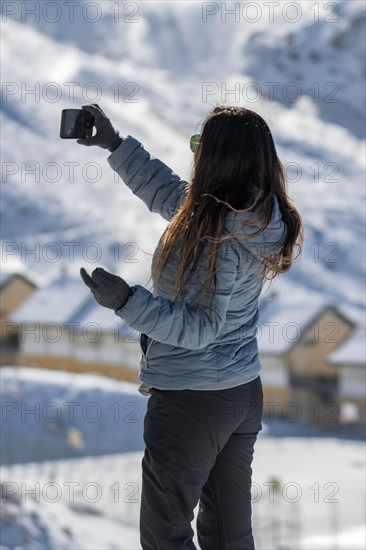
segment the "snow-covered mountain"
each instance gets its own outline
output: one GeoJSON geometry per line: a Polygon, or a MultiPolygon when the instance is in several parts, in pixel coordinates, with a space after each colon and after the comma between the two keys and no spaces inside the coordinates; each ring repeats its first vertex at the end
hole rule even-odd
{"type": "Polygon", "coordinates": [[[364,3],[359,1],[323,3],[297,3],[299,12],[291,11],[285,1],[274,7],[248,7],[242,2],[211,3],[189,2],[81,2],[69,3],[12,2],[2,4],[2,184],[1,202],[3,263],[18,262],[49,279],[59,274],[61,264],[76,272],[80,265],[101,265],[125,276],[129,282],[147,283],[151,254],[167,222],[151,212],[113,175],[106,160],[108,153],[98,148],[87,149],[59,137],[60,114],[63,108],[79,108],[82,104],[98,102],[124,136],[129,134],[139,139],[150,153],[164,161],[184,178],[189,178],[192,159],[187,142],[212,107],[221,103],[241,104],[263,114],[272,129],[280,158],[287,169],[289,194],[299,207],[306,228],[302,258],[274,284],[285,292],[309,289],[356,308],[364,307],[365,246],[364,133],[364,3]]]}

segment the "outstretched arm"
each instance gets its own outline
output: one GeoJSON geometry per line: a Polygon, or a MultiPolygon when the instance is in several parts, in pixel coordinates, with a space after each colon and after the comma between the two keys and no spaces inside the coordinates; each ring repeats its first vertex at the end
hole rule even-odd
{"type": "Polygon", "coordinates": [[[146,151],[141,143],[131,136],[127,136],[123,141],[112,153],[107,160],[110,165],[117,173],[136,196],[140,198],[147,206],[151,212],[158,213],[165,219],[169,221],[173,216],[186,197],[188,189],[188,182],[183,180],[166,165],[161,161],[153,157],[146,151]]]}
{"type": "MultiPolygon", "coordinates": [[[[236,282],[239,266],[239,259],[233,247],[229,246],[224,255],[219,251],[216,274],[216,289],[213,295],[211,288],[206,294],[199,304],[171,300],[158,296],[154,296],[151,292],[140,285],[129,286],[124,279],[107,272],[101,268],[96,268],[90,277],[83,267],[80,273],[84,282],[90,289],[99,304],[114,310],[116,314],[124,319],[126,323],[140,332],[148,335],[160,342],[193,350],[203,348],[215,340],[225,322],[228,305],[236,282]]],[[[197,283],[188,282],[187,295],[192,289],[197,290],[197,283]]]]}
{"type": "Polygon", "coordinates": [[[94,118],[94,125],[97,131],[94,136],[76,140],[77,143],[86,146],[98,146],[111,151],[108,161],[113,170],[115,170],[136,196],[143,200],[151,212],[158,213],[168,221],[172,218],[185,198],[189,183],[183,180],[161,161],[153,157],[145,150],[140,142],[130,135],[123,139],[112,125],[109,119],[103,111],[96,103],[92,105],[84,105],[83,109],[89,112],[94,118]]]}

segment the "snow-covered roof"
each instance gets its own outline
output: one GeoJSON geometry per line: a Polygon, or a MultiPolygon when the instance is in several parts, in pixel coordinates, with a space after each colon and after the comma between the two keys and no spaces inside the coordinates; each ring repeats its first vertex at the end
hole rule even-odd
{"type": "Polygon", "coordinates": [[[2,271],[0,273],[0,288],[1,288],[9,281],[12,276],[11,273],[7,273],[2,271]]]}
{"type": "Polygon", "coordinates": [[[0,276],[0,288],[2,289],[5,285],[9,283],[11,279],[15,277],[19,277],[21,278],[31,285],[36,286],[37,286],[35,281],[30,277],[27,276],[22,273],[7,271],[2,268],[1,267],[0,276]]]}
{"type": "MultiPolygon", "coordinates": [[[[259,313],[257,337],[259,352],[263,354],[270,354],[281,355],[287,353],[303,335],[312,323],[316,320],[323,310],[331,308],[339,315],[346,318],[345,313],[341,311],[327,299],[317,294],[310,293],[305,296],[293,296],[290,292],[288,295],[281,293],[273,292],[267,296],[262,294],[259,304],[259,313]]],[[[349,319],[350,324],[353,321],[349,319]]]]}
{"type": "Polygon", "coordinates": [[[124,335],[129,338],[136,337],[137,332],[127,325],[109,309],[101,306],[95,301],[89,289],[80,278],[64,274],[49,285],[36,291],[10,315],[9,321],[17,323],[38,323],[42,324],[51,323],[74,323],[75,330],[82,329],[87,325],[92,330],[93,322],[105,332],[116,333],[118,328],[118,336],[124,335]]]}
{"type": "Polygon", "coordinates": [[[83,282],[65,275],[53,281],[50,285],[40,289],[32,294],[19,308],[18,307],[8,319],[12,322],[18,322],[31,323],[35,322],[44,323],[54,322],[61,323],[70,321],[70,320],[90,297],[90,290],[85,286],[83,282]]]}
{"type": "Polygon", "coordinates": [[[117,336],[121,339],[125,339],[129,341],[137,339],[138,332],[134,329],[126,324],[120,317],[116,316],[111,309],[100,306],[90,294],[90,299],[86,301],[84,305],[77,313],[72,320],[73,323],[78,323],[77,327],[84,327],[88,326],[91,331],[94,323],[96,325],[96,329],[100,329],[104,332],[117,336]]]}
{"type": "Polygon", "coordinates": [[[309,324],[311,320],[316,318],[319,313],[326,305],[326,301],[317,296],[305,302],[302,298],[298,299],[294,296],[290,297],[273,291],[268,295],[261,295],[259,303],[259,312],[257,338],[258,342],[258,349],[261,354],[270,354],[281,355],[287,353],[293,345],[303,333],[305,328],[309,324]]]}
{"type": "Polygon", "coordinates": [[[366,331],[365,327],[357,327],[354,331],[350,333],[346,340],[340,344],[337,349],[332,352],[327,356],[327,360],[331,363],[337,365],[356,365],[366,368],[366,348],[365,335],[366,331]]]}

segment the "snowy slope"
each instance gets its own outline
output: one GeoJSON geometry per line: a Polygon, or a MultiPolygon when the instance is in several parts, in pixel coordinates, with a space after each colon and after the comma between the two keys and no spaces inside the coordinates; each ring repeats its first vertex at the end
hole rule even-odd
{"type": "Polygon", "coordinates": [[[289,106],[303,95],[312,98],[317,113],[321,120],[348,128],[357,137],[365,139],[365,95],[364,74],[362,68],[365,52],[365,11],[356,8],[356,1],[328,4],[328,15],[321,19],[328,17],[327,23],[310,22],[298,32],[287,26],[286,32],[277,33],[275,44],[273,33],[256,33],[247,44],[245,51],[246,60],[243,64],[245,73],[251,73],[269,94],[270,85],[264,86],[264,82],[279,83],[271,87],[273,99],[289,106]],[[287,83],[296,83],[296,88],[294,85],[286,87],[287,83]],[[338,5],[338,13],[331,9],[338,5]]]}
{"type": "Polygon", "coordinates": [[[94,102],[95,87],[82,88],[95,82],[102,97],[97,100],[123,135],[131,134],[184,178],[189,178],[192,159],[187,142],[211,107],[222,102],[241,104],[260,112],[270,123],[282,162],[288,167],[289,195],[296,200],[304,220],[306,238],[301,260],[276,283],[280,288],[309,289],[355,307],[364,307],[363,289],[365,240],[364,143],[362,136],[364,87],[362,43],[363,2],[339,2],[336,16],[323,10],[316,23],[314,13],[303,4],[301,18],[295,23],[289,22],[290,12],[284,18],[282,1],[273,23],[264,14],[255,24],[244,20],[243,3],[225,3],[241,6],[239,21],[222,13],[204,17],[202,4],[198,2],[149,2],[131,3],[137,10],[121,8],[116,23],[111,1],[100,3],[101,17],[95,24],[82,17],[84,0],[75,7],[75,17],[72,23],[65,8],[57,22],[48,22],[56,16],[51,10],[36,23],[34,16],[22,17],[21,8],[2,25],[2,79],[16,87],[3,95],[1,122],[2,128],[3,169],[1,201],[3,260],[8,263],[17,258],[29,269],[51,278],[57,276],[62,263],[75,273],[81,265],[92,268],[99,264],[125,276],[129,282],[148,283],[151,254],[167,222],[152,213],[120,181],[116,181],[106,161],[108,153],[98,148],[86,149],[58,137],[61,109],[94,102]],[[290,81],[302,86],[299,101],[284,101],[282,92],[290,81]],[[254,81],[261,87],[262,97],[254,102],[244,92],[244,84],[254,81]],[[277,82],[275,103],[267,98],[265,82],[277,82]],[[330,82],[337,82],[336,103],[326,102],[333,89],[325,86],[330,82]],[[86,251],[88,243],[96,243],[100,253],[97,259],[86,251]],[[39,102],[31,93],[22,98],[22,90],[33,88],[39,85],[39,102]],[[312,85],[319,82],[319,101],[314,103],[312,85]],[[110,247],[116,243],[123,252],[118,258],[110,247]],[[58,257],[54,260],[55,250],[49,250],[49,243],[58,243],[58,257]],[[214,86],[215,94],[205,95],[207,83],[214,86]],[[56,83],[60,100],[51,101],[56,89],[49,84],[56,83]],[[38,163],[39,176],[26,172],[38,163]],[[240,97],[223,92],[239,88],[240,97]],[[70,259],[69,242],[74,243],[75,254],[70,259]],[[70,98],[70,82],[77,83],[70,98]],[[74,174],[70,176],[70,163],[74,163],[74,174]]]}

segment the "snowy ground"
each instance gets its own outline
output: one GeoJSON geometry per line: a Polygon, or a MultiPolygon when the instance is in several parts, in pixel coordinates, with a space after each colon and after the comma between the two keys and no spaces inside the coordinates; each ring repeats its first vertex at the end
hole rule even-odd
{"type": "Polygon", "coordinates": [[[7,464],[67,458],[143,450],[142,424],[145,413],[147,401],[137,390],[138,385],[125,382],[117,382],[100,375],[90,374],[79,374],[24,367],[2,367],[0,371],[2,410],[2,427],[0,436],[1,448],[0,454],[2,463],[7,464]]]}
{"type": "MultiPolygon", "coordinates": [[[[133,550],[141,548],[138,533],[142,452],[5,467],[1,471],[4,493],[9,495],[2,504],[2,518],[1,549],[71,549],[84,550],[118,549],[133,550]],[[25,491],[35,492],[36,500],[25,491]]],[[[362,443],[335,439],[289,438],[279,440],[263,433],[258,439],[253,467],[252,503],[253,509],[253,526],[258,550],[283,549],[299,550],[342,549],[346,550],[363,549],[365,541],[364,517],[365,513],[364,494],[364,455],[362,443]],[[282,490],[271,499],[268,482],[272,479],[280,480],[282,490]]],[[[197,508],[192,526],[195,530],[197,508]]]]}
{"type": "MultiPolygon", "coordinates": [[[[103,449],[104,441],[115,440],[115,453],[45,461],[38,455],[37,461],[7,465],[0,469],[3,490],[0,550],[76,550],[139,549],[139,510],[140,506],[143,414],[140,408],[140,421],[134,425],[134,432],[127,432],[126,424],[105,422],[102,432],[95,423],[95,438],[103,449]],[[117,454],[122,445],[125,452],[117,454]]],[[[255,449],[252,484],[253,525],[258,550],[286,549],[291,550],[320,550],[324,549],[359,550],[365,548],[365,532],[364,523],[365,451],[362,439],[341,438],[335,432],[322,435],[318,431],[273,420],[264,422],[255,449]],[[270,480],[279,491],[270,491],[270,480]]],[[[67,396],[65,385],[71,387],[81,406],[91,402],[98,396],[98,403],[104,412],[111,403],[147,402],[146,398],[140,398],[136,385],[108,380],[101,377],[23,368],[19,369],[6,368],[1,370],[1,383],[3,411],[11,388],[19,403],[24,403],[28,408],[47,393],[49,402],[58,402],[67,396]]],[[[71,442],[77,448],[81,440],[88,443],[78,450],[86,455],[91,435],[85,436],[85,424],[79,423],[68,427],[69,438],[65,440],[63,431],[49,432],[45,427],[48,422],[22,423],[13,419],[12,427],[19,447],[18,462],[27,455],[27,446],[35,433],[40,450],[55,444],[55,432],[66,449],[71,442]]],[[[8,421],[3,414],[2,433],[8,429],[8,421]]],[[[195,530],[197,508],[192,526],[195,530]]],[[[6,457],[6,444],[2,451],[6,457]]]]}

